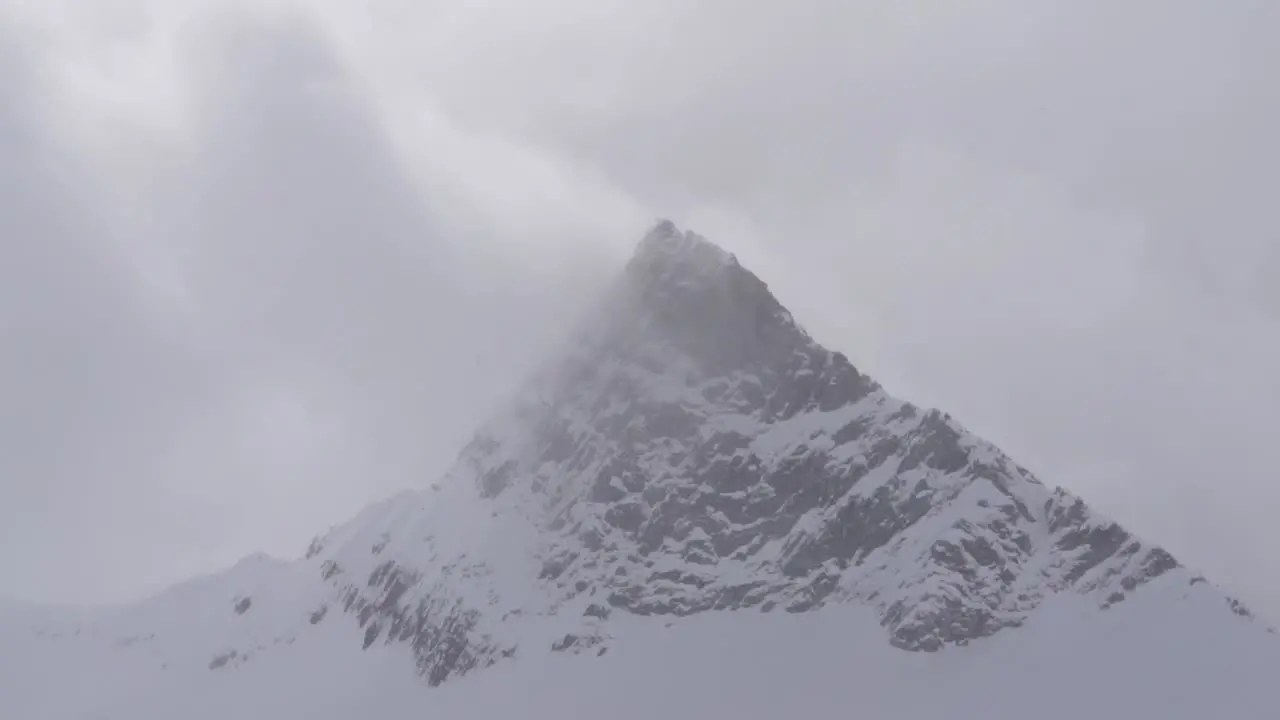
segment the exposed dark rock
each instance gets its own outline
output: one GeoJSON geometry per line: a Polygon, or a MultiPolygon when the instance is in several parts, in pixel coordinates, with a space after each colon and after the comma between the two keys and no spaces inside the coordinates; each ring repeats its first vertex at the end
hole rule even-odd
{"type": "Polygon", "coordinates": [[[628,533],[637,533],[646,520],[644,508],[640,502],[626,502],[613,505],[605,514],[605,520],[612,525],[628,533]]]}
{"type": "Polygon", "coordinates": [[[1253,613],[1242,603],[1237,598],[1227,598],[1227,603],[1232,613],[1242,617],[1249,618],[1253,618],[1253,613]]]}
{"type": "Polygon", "coordinates": [[[575,635],[571,634],[567,634],[565,637],[553,644],[551,649],[554,651],[564,651],[574,646],[578,642],[579,638],[575,635]]]}
{"type": "Polygon", "coordinates": [[[1101,527],[1085,527],[1073,529],[1064,534],[1057,544],[1058,548],[1064,551],[1071,551],[1083,548],[1084,551],[1065,576],[1066,582],[1073,583],[1105,560],[1118,552],[1122,545],[1130,539],[1130,535],[1116,524],[1112,523],[1101,527]]]}
{"type": "Polygon", "coordinates": [[[933,410],[926,414],[917,431],[909,436],[906,452],[898,467],[899,472],[907,472],[922,465],[948,473],[958,472],[964,468],[968,461],[968,454],[960,445],[960,434],[948,424],[947,420],[940,412],[933,410]]]}
{"type": "Polygon", "coordinates": [[[305,558],[309,559],[321,553],[324,549],[320,538],[317,537],[312,539],[305,554],[305,558]]]}
{"type": "Polygon", "coordinates": [[[367,626],[363,643],[363,649],[368,649],[376,640],[381,630],[381,626],[377,623],[372,623],[367,626]]]}
{"type": "Polygon", "coordinates": [[[211,661],[208,666],[210,670],[220,669],[239,656],[238,652],[233,650],[226,653],[220,654],[214,657],[211,661]]]}

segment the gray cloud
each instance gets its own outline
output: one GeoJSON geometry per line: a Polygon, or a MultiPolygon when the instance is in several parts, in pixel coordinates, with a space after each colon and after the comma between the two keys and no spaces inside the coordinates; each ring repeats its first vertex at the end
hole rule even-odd
{"type": "Polygon", "coordinates": [[[178,333],[148,308],[127,272],[98,239],[102,219],[82,171],[42,131],[42,119],[33,113],[40,92],[38,67],[12,50],[24,49],[15,39],[0,67],[4,103],[0,103],[0,153],[5,159],[0,170],[0,232],[4,354],[0,382],[5,403],[0,419],[4,441],[0,461],[4,493],[3,543],[6,567],[16,566],[15,592],[42,577],[57,578],[59,561],[75,552],[83,557],[66,572],[82,575],[76,582],[90,586],[104,582],[93,570],[114,548],[79,531],[84,528],[106,531],[105,520],[121,506],[138,500],[111,492],[110,487],[127,476],[148,471],[152,443],[163,444],[186,418],[174,400],[182,397],[196,405],[210,400],[207,384],[190,383],[190,392],[169,381],[168,367],[200,375],[208,370],[178,333]],[[152,402],[139,404],[139,391],[152,402]]]}
{"type": "Polygon", "coordinates": [[[4,368],[3,372],[4,565],[15,568],[5,592],[74,601],[124,596],[227,562],[257,546],[286,553],[373,498],[439,470],[494,401],[501,398],[593,285],[584,275],[597,261],[564,262],[554,283],[488,264],[464,247],[442,241],[442,229],[323,39],[304,17],[201,16],[184,57],[184,78],[198,89],[189,136],[173,146],[137,146],[152,164],[144,169],[84,167],[93,157],[44,134],[31,97],[46,58],[33,49],[5,67],[3,198],[4,368]],[[126,201],[103,180],[136,182],[139,206],[125,212],[109,203],[126,201]]]}
{"type": "Polygon", "coordinates": [[[1033,466],[1047,481],[1072,487],[1280,617],[1280,588],[1260,570],[1277,539],[1267,518],[1278,500],[1268,458],[1269,411],[1280,399],[1280,298],[1266,281],[1280,270],[1277,229],[1264,193],[1278,182],[1280,91],[1269,77],[1280,10],[1265,2],[1128,2],[787,3],[674,2],[313,3],[290,11],[267,1],[222,8],[128,0],[112,11],[7,15],[10,37],[31,37],[25,22],[46,28],[63,43],[0,43],[0,212],[5,348],[3,426],[2,561],[18,568],[10,593],[63,598],[126,595],[260,547],[285,552],[367,500],[433,473],[600,284],[650,216],[667,214],[720,240],[760,272],[813,331],[906,396],[947,409],[1033,466]]]}

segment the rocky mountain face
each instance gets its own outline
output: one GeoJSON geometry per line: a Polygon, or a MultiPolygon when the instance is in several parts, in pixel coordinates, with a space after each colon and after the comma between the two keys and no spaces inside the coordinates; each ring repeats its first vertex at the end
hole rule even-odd
{"type": "MultiPolygon", "coordinates": [[[[1056,593],[1079,594],[1104,611],[1159,579],[1182,592],[1217,592],[1161,548],[1140,540],[1066,491],[1049,487],[944,413],[897,400],[842,356],[815,343],[757,277],[708,240],[663,221],[646,235],[614,287],[555,361],[528,383],[510,407],[478,432],[448,475],[430,489],[390,499],[314,541],[303,563],[321,587],[305,623],[358,622],[367,648],[377,643],[408,644],[426,681],[432,685],[520,654],[553,651],[605,653],[618,616],[676,616],[722,611],[802,613],[839,602],[869,605],[878,612],[889,643],[908,651],[938,651],[1018,627],[1056,593]]],[[[1224,596],[1221,610],[1248,619],[1248,610],[1224,596]]],[[[242,597],[233,612],[252,614],[255,608],[242,597]]]]}

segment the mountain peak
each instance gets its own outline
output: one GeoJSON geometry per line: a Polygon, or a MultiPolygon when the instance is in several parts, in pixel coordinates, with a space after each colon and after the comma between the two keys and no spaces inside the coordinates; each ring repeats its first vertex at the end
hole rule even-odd
{"type": "Polygon", "coordinates": [[[723,270],[738,266],[736,257],[706,238],[690,230],[682,231],[672,221],[664,219],[657,222],[642,238],[633,255],[628,269],[641,272],[647,276],[670,279],[675,276],[688,281],[697,278],[705,279],[723,270]]]}
{"type": "MultiPolygon", "coordinates": [[[[984,715],[954,706],[954,688],[970,688],[1016,715],[1021,706],[983,688],[1022,686],[1008,672],[1023,666],[1049,697],[1066,685],[1045,670],[1043,660],[1070,657],[1060,667],[1092,669],[1093,675],[1068,677],[1070,686],[1107,699],[1107,717],[1200,717],[1225,707],[1229,717],[1257,717],[1280,647],[1257,631],[1251,612],[1163,551],[1094,511],[1081,498],[1047,486],[946,414],[894,398],[843,356],[806,337],[761,280],[713,243],[664,221],[646,235],[630,267],[561,358],[482,427],[441,482],[383,500],[312,541],[303,558],[289,565],[257,554],[233,568],[106,614],[42,614],[0,607],[0,688],[31,689],[16,715],[50,718],[49,703],[93,693],[121,716],[190,716],[180,707],[142,711],[115,703],[168,687],[210,692],[209,717],[266,714],[261,691],[303,717],[298,701],[324,705],[323,716],[352,716],[318,701],[312,693],[376,687],[370,699],[405,686],[389,661],[410,661],[429,686],[501,663],[533,668],[538,689],[549,678],[537,664],[549,652],[632,658],[654,639],[749,637],[723,656],[762,657],[766,685],[784,664],[803,689],[838,688],[848,666],[887,667],[886,675],[959,668],[932,711],[889,712],[891,716],[984,715]],[[885,643],[905,651],[948,651],[1001,634],[1011,641],[942,665],[883,655],[850,664],[810,652],[814,628],[835,647],[870,648],[866,634],[850,635],[850,611],[882,626],[885,643]],[[773,622],[821,610],[824,614],[779,652],[773,622]],[[1197,706],[1173,715],[1160,708],[1185,707],[1168,688],[1190,688],[1197,706]],[[733,634],[696,635],[714,613],[733,634]],[[246,713],[220,704],[237,693],[257,707],[246,713]],[[1135,710],[1116,713],[1111,697],[1122,693],[1135,710]],[[994,659],[991,681],[969,670],[994,659]],[[73,692],[46,693],[51,675],[73,692]],[[1022,637],[1047,653],[1028,657],[1022,637]],[[370,661],[386,645],[407,649],[370,661]],[[1106,643],[1081,643],[1077,628],[1106,643]],[[1238,655],[1244,641],[1259,655],[1238,655]],[[1098,656],[1113,662],[1097,672],[1098,656]]],[[[612,664],[602,672],[628,693],[646,678],[612,664]]],[[[712,702],[691,709],[682,693],[675,715],[698,716],[723,709],[712,702]]],[[[1080,707],[1055,703],[1060,716],[1080,716],[1080,707]]],[[[729,664],[702,659],[685,664],[697,670],[729,664]]],[[[791,707],[771,702],[762,716],[778,716],[791,707]]],[[[370,716],[367,702],[341,706],[370,716]]],[[[661,668],[676,652],[650,655],[661,668]]],[[[692,684],[715,685],[694,671],[692,684]]]]}
{"type": "MultiPolygon", "coordinates": [[[[1103,611],[1116,606],[1149,584],[1182,594],[1201,583],[1164,549],[1139,539],[1068,493],[1053,491],[995,447],[944,414],[894,398],[840,354],[822,347],[805,333],[759,278],[712,242],[663,220],[645,235],[606,307],[583,328],[582,339],[525,405],[479,433],[458,460],[458,485],[477,488],[494,513],[523,517],[538,538],[538,577],[561,604],[579,603],[586,625],[571,632],[586,648],[609,640],[602,622],[612,614],[681,616],[722,609],[777,608],[794,613],[847,602],[873,606],[896,648],[929,651],[966,644],[1024,624],[1047,599],[1066,592],[1103,611]]],[[[1221,612],[1247,617],[1247,611],[1215,594],[1221,612]]]]}
{"type": "Polygon", "coordinates": [[[704,260],[716,260],[723,264],[729,264],[736,261],[733,255],[705,237],[692,230],[681,230],[672,220],[660,219],[644,236],[638,245],[635,254],[639,256],[648,256],[657,255],[676,260],[691,261],[704,260]]]}
{"type": "Polygon", "coordinates": [[[759,373],[786,366],[790,358],[813,342],[760,278],[740,264],[735,256],[696,232],[679,229],[671,220],[661,220],[644,235],[615,289],[618,301],[589,329],[589,333],[604,337],[615,346],[633,347],[645,344],[678,348],[703,371],[703,377],[728,375],[740,371],[759,373]]]}

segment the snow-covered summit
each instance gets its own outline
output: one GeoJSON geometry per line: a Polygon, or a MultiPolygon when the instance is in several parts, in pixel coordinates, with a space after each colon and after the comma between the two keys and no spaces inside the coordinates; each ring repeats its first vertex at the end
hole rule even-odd
{"type": "Polygon", "coordinates": [[[906,651],[936,651],[1020,633],[1057,602],[1097,615],[1137,606],[1160,607],[1168,632],[1268,631],[1238,601],[1228,598],[1157,545],[1135,536],[1067,491],[1046,486],[1010,458],[944,413],[902,401],[805,333],[762,281],[713,243],[664,221],[646,235],[614,287],[556,360],[530,380],[508,409],[480,428],[447,475],[422,492],[406,492],[366,509],[351,521],[315,539],[303,560],[284,566],[256,560],[200,587],[201,601],[190,600],[191,587],[147,606],[156,618],[155,603],[198,609],[201,632],[180,621],[150,632],[145,614],[127,613],[96,626],[104,634],[128,626],[130,636],[210,672],[242,671],[282,646],[334,625],[352,630],[360,649],[400,648],[430,686],[519,658],[552,653],[603,655],[636,626],[739,610],[742,624],[761,614],[861,608],[881,624],[884,642],[906,651]]]}
{"type": "MultiPolygon", "coordinates": [[[[803,612],[839,602],[870,605],[879,613],[890,642],[906,650],[933,650],[969,643],[1026,622],[1044,601],[1062,592],[1084,595],[1100,610],[1115,606],[1157,579],[1192,592],[1212,591],[1160,547],[1141,540],[1065,491],[1047,487],[1001,452],[940,411],[923,409],[893,397],[840,354],[819,346],[800,328],[761,280],[707,240],[664,221],[647,234],[601,309],[590,317],[562,356],[532,382],[515,406],[479,430],[422,514],[400,507],[396,528],[385,529],[387,547],[409,543],[371,591],[360,585],[347,586],[368,627],[403,624],[404,613],[421,613],[417,592],[434,604],[453,597],[461,660],[423,659],[432,683],[499,659],[524,645],[508,639],[511,617],[551,617],[570,647],[608,645],[609,618],[617,614],[677,616],[732,609],[803,612]],[[435,561],[474,563],[470,581],[427,581],[445,568],[426,566],[415,534],[452,547],[435,561]],[[464,599],[463,587],[486,598],[479,605],[464,599]],[[494,607],[505,620],[493,627],[494,607]]],[[[1232,617],[1246,612],[1224,597],[1221,612],[1232,617]]]]}
{"type": "Polygon", "coordinates": [[[634,253],[633,264],[648,265],[662,265],[673,268],[713,270],[736,264],[736,258],[713,242],[693,231],[681,231],[671,220],[661,219],[642,238],[634,253]]]}

